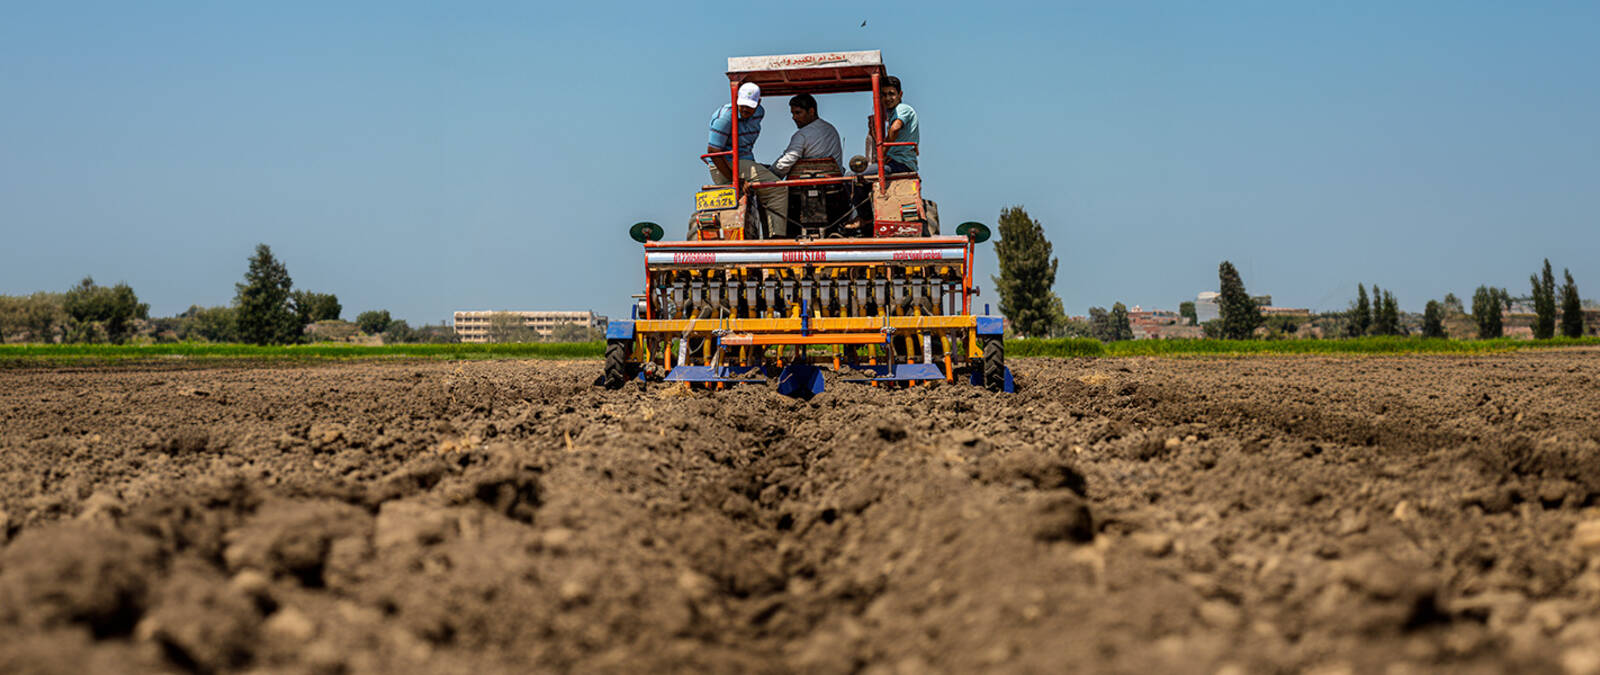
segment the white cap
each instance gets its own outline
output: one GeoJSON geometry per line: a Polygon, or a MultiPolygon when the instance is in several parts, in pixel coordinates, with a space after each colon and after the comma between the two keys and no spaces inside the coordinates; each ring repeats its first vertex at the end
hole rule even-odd
{"type": "Polygon", "coordinates": [[[738,90],[737,103],[740,106],[754,108],[758,106],[760,102],[761,95],[759,86],[754,83],[743,83],[738,90]]]}

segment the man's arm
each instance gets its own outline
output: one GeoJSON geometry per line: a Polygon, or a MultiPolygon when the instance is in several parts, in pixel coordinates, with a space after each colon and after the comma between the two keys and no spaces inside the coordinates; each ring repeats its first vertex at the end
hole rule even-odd
{"type": "Polygon", "coordinates": [[[887,139],[887,142],[895,142],[901,129],[904,127],[904,122],[897,118],[890,125],[886,135],[887,139]]]}
{"type": "Polygon", "coordinates": [[[791,139],[785,151],[772,166],[773,173],[785,178],[796,162],[803,157],[805,143],[801,131],[797,130],[791,139]]]}
{"type": "MultiPolygon", "coordinates": [[[[718,155],[710,158],[713,164],[722,175],[731,181],[732,177],[731,165],[727,157],[718,155]]],[[[708,145],[707,150],[708,154],[712,153],[723,152],[724,150],[712,145],[708,145]]]]}
{"type": "MultiPolygon", "coordinates": [[[[726,106],[713,115],[709,130],[707,154],[732,150],[737,151],[732,142],[733,125],[737,123],[737,112],[726,106]]],[[[730,156],[716,156],[711,158],[713,165],[725,178],[731,182],[733,174],[730,156]]]]}

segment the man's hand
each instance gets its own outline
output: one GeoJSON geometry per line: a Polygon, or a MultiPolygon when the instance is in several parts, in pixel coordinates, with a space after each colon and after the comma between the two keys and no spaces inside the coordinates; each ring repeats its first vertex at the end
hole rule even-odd
{"type": "MultiPolygon", "coordinates": [[[[713,164],[726,180],[732,181],[733,173],[731,169],[731,165],[727,157],[719,155],[710,158],[713,164]]],[[[725,151],[713,146],[708,145],[707,154],[721,152],[725,151]]]]}

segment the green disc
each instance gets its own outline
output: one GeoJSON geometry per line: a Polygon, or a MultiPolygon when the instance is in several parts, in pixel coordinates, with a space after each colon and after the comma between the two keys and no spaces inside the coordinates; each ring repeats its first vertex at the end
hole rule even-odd
{"type": "Polygon", "coordinates": [[[637,223],[630,228],[629,233],[631,238],[637,242],[642,243],[649,241],[659,241],[664,235],[664,231],[662,227],[655,223],[646,221],[637,223]]]}
{"type": "Polygon", "coordinates": [[[975,243],[981,243],[988,240],[991,236],[991,232],[989,228],[981,223],[969,221],[959,225],[956,230],[957,234],[967,237],[975,243]]]}

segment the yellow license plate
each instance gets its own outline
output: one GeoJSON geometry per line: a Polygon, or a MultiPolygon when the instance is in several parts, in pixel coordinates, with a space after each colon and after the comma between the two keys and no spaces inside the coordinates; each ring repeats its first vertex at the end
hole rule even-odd
{"type": "Polygon", "coordinates": [[[734,191],[731,187],[703,191],[696,193],[696,211],[731,209],[736,207],[734,191]]]}

